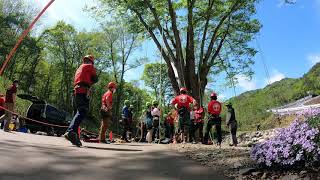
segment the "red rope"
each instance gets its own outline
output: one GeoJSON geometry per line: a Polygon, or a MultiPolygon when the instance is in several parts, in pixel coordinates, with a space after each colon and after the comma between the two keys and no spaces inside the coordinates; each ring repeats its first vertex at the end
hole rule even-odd
{"type": "MultiPolygon", "coordinates": [[[[58,125],[47,123],[40,121],[25,117],[19,114],[9,110],[2,106],[0,106],[0,109],[4,109],[3,110],[11,113],[18,116],[19,117],[25,120],[26,120],[38,123],[39,124],[41,124],[53,127],[68,128],[68,126],[64,126],[58,125]]],[[[82,128],[81,132],[85,132],[91,134],[96,135],[98,136],[99,134],[83,129],[82,128]]],[[[120,136],[120,135],[113,133],[113,135],[121,137],[120,136]]]]}
{"type": "Polygon", "coordinates": [[[27,35],[33,27],[34,25],[38,20],[44,13],[55,0],[51,0],[43,9],[32,22],[29,26],[22,34],[19,38],[13,49],[10,52],[3,64],[0,71],[0,76],[2,76],[5,69],[7,65],[12,57],[23,40],[27,35]]]}

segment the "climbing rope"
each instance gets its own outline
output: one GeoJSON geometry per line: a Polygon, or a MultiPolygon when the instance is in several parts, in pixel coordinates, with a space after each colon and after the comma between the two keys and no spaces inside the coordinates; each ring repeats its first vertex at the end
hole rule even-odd
{"type": "Polygon", "coordinates": [[[0,76],[2,76],[4,71],[7,66],[7,65],[16,51],[19,46],[30,31],[33,27],[35,24],[44,13],[50,6],[55,0],[50,0],[47,4],[42,10],[36,17],[28,27],[22,34],[19,38],[17,42],[13,48],[10,52],[8,56],[6,56],[6,58],[0,70],[0,76]]]}

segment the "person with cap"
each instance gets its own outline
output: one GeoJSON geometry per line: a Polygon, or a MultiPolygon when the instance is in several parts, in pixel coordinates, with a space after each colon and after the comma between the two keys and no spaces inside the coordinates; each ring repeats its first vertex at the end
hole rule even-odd
{"type": "Polygon", "coordinates": [[[226,104],[227,108],[226,119],[226,124],[230,131],[230,135],[231,137],[229,146],[234,146],[236,147],[238,143],[236,134],[237,130],[237,123],[235,113],[234,107],[233,109],[231,102],[227,102],[226,104]]]}
{"type": "Polygon", "coordinates": [[[146,105],[146,109],[144,113],[145,115],[145,120],[144,122],[147,130],[146,137],[147,142],[150,143],[152,142],[153,126],[153,117],[151,111],[152,113],[152,104],[149,102],[147,102],[146,105]]]}
{"type": "Polygon", "coordinates": [[[129,124],[130,112],[129,108],[130,106],[130,102],[129,100],[125,100],[124,102],[124,106],[122,110],[122,120],[121,118],[120,123],[122,127],[122,134],[121,139],[127,142],[130,142],[127,137],[127,132],[129,129],[129,124]]]}
{"type": "Polygon", "coordinates": [[[68,140],[74,145],[81,147],[82,145],[78,132],[81,122],[86,118],[89,108],[89,100],[91,91],[90,89],[92,85],[96,83],[98,79],[94,65],[94,57],[91,55],[87,55],[83,58],[83,62],[77,70],[74,77],[74,98],[77,112],[76,113],[68,128],[66,134],[63,136],[68,140]]]}
{"type": "Polygon", "coordinates": [[[156,139],[160,139],[159,124],[160,121],[161,111],[158,107],[159,104],[158,101],[154,100],[152,104],[153,104],[153,108],[151,112],[153,119],[153,129],[152,140],[154,141],[156,139]]]}
{"type": "Polygon", "coordinates": [[[112,121],[112,107],[113,103],[112,98],[113,100],[113,94],[115,93],[116,89],[116,83],[114,82],[109,82],[107,86],[106,87],[107,91],[102,97],[102,103],[100,111],[101,117],[101,124],[99,136],[99,142],[108,144],[111,142],[107,141],[106,140],[106,132],[108,128],[108,124],[112,121]]]}
{"type": "Polygon", "coordinates": [[[220,116],[222,108],[221,104],[218,100],[217,102],[217,95],[216,93],[212,93],[210,96],[211,100],[208,105],[208,113],[209,115],[207,124],[206,131],[203,144],[208,144],[209,136],[212,126],[215,126],[217,137],[217,145],[220,146],[221,146],[222,139],[221,124],[221,118],[220,116]]]}
{"type": "Polygon", "coordinates": [[[14,80],[12,84],[7,88],[5,98],[4,108],[8,109],[9,111],[5,111],[5,114],[0,117],[0,122],[3,123],[4,123],[4,130],[5,132],[9,132],[11,131],[9,127],[9,126],[11,122],[12,116],[13,114],[11,113],[16,111],[16,96],[17,90],[19,83],[19,81],[18,80],[14,80]],[[12,112],[9,112],[10,110],[12,112]]]}
{"type": "Polygon", "coordinates": [[[193,97],[189,96],[187,93],[187,89],[185,88],[181,88],[180,91],[180,95],[176,96],[172,101],[171,104],[177,109],[179,116],[179,131],[181,131],[182,135],[182,139],[183,143],[186,143],[190,127],[191,124],[190,117],[191,106],[196,103],[196,102],[193,97]]]}

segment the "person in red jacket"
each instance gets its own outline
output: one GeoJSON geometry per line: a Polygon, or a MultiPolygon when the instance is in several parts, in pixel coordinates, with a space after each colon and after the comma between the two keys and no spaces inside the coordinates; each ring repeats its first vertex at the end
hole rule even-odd
{"type": "Polygon", "coordinates": [[[204,122],[203,119],[205,114],[204,109],[204,108],[197,104],[195,104],[194,109],[195,115],[195,119],[193,123],[192,121],[191,130],[191,138],[194,143],[196,142],[195,137],[196,132],[199,128],[199,134],[200,142],[203,142],[203,126],[204,122]]]}
{"type": "Polygon", "coordinates": [[[83,62],[77,70],[75,74],[74,81],[74,97],[76,109],[77,111],[75,115],[68,128],[67,133],[63,136],[68,140],[73,144],[81,148],[82,144],[79,137],[77,132],[82,121],[86,118],[89,107],[89,103],[90,89],[91,86],[98,81],[96,70],[94,66],[94,58],[92,55],[88,55],[83,58],[83,62]]]}
{"type": "Polygon", "coordinates": [[[221,119],[220,115],[222,108],[221,104],[218,100],[217,102],[217,95],[216,93],[212,93],[210,96],[211,100],[208,105],[208,111],[209,117],[208,121],[205,135],[203,144],[208,144],[209,134],[211,129],[213,125],[215,125],[217,136],[217,145],[221,146],[222,139],[221,124],[221,119]]]}
{"type": "Polygon", "coordinates": [[[190,120],[190,110],[191,110],[190,106],[194,104],[195,102],[194,98],[188,95],[187,94],[187,89],[185,88],[181,88],[180,91],[180,95],[176,97],[172,100],[172,105],[174,105],[178,112],[179,116],[179,129],[182,133],[183,134],[182,141],[185,143],[187,139],[191,123],[190,120]]]}
{"type": "Polygon", "coordinates": [[[10,111],[6,111],[5,110],[5,115],[1,116],[0,121],[0,122],[4,123],[4,130],[5,132],[9,132],[11,131],[9,127],[12,117],[13,114],[11,112],[14,112],[16,111],[16,96],[17,90],[19,83],[19,81],[18,80],[14,80],[12,85],[9,86],[6,91],[5,102],[5,108],[9,110],[10,111]]]}
{"type": "Polygon", "coordinates": [[[115,93],[116,89],[116,83],[112,82],[111,82],[105,87],[107,88],[107,92],[102,96],[102,104],[101,109],[100,111],[102,120],[101,123],[99,138],[100,143],[104,143],[108,144],[111,142],[107,141],[106,140],[106,132],[108,127],[108,123],[112,121],[112,105],[113,93],[115,93]]]}

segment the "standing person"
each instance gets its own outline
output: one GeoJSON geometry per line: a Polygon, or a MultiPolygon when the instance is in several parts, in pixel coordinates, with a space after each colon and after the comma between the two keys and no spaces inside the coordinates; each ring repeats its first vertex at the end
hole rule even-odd
{"type": "Polygon", "coordinates": [[[151,111],[152,111],[152,104],[149,102],[146,103],[145,119],[145,123],[147,131],[146,135],[146,139],[148,143],[151,143],[152,142],[153,126],[153,119],[151,111]]]}
{"type": "Polygon", "coordinates": [[[187,142],[193,142],[191,143],[195,144],[195,137],[194,139],[195,132],[195,128],[196,124],[195,119],[195,111],[194,107],[190,107],[191,111],[190,109],[190,121],[189,136],[189,141],[187,142]]]}
{"type": "Polygon", "coordinates": [[[165,118],[165,124],[166,132],[165,134],[166,138],[170,139],[171,140],[173,139],[174,133],[174,117],[173,117],[171,112],[168,113],[168,114],[164,116],[165,118]]]}
{"type": "Polygon", "coordinates": [[[89,104],[90,88],[93,84],[97,82],[98,80],[95,67],[94,66],[94,58],[92,55],[88,55],[83,58],[83,62],[77,70],[75,74],[74,81],[74,98],[77,111],[73,119],[70,124],[66,133],[64,137],[68,140],[74,145],[75,145],[81,148],[82,144],[78,135],[78,130],[82,121],[86,118],[89,108],[89,104]]]}
{"type": "Polygon", "coordinates": [[[132,138],[132,134],[133,126],[132,128],[133,124],[133,115],[134,117],[133,113],[134,107],[135,106],[131,105],[129,107],[129,112],[128,127],[128,136],[130,141],[132,138]]]}
{"type": "Polygon", "coordinates": [[[229,102],[227,103],[226,104],[227,108],[228,108],[226,116],[226,124],[228,127],[229,128],[231,137],[230,142],[230,146],[234,146],[236,147],[238,143],[236,134],[237,130],[237,124],[234,108],[233,108],[231,103],[229,102]]]}
{"type": "Polygon", "coordinates": [[[192,130],[192,138],[193,142],[196,142],[196,131],[199,130],[199,134],[200,142],[203,142],[203,128],[204,120],[203,122],[204,114],[204,108],[197,104],[195,104],[194,108],[195,116],[195,120],[193,124],[191,125],[193,125],[192,130]]]}
{"type": "Polygon", "coordinates": [[[159,123],[161,114],[161,110],[158,107],[159,104],[158,101],[153,101],[153,108],[151,113],[153,118],[153,131],[152,140],[159,139],[160,139],[160,130],[159,123]]]}
{"type": "Polygon", "coordinates": [[[110,81],[106,87],[107,91],[102,97],[102,103],[101,110],[100,110],[102,121],[101,119],[101,124],[99,138],[99,142],[102,143],[110,144],[110,142],[108,141],[106,141],[106,132],[108,128],[108,122],[109,124],[112,120],[112,105],[113,93],[115,93],[116,89],[116,83],[110,81]]]}
{"type": "Polygon", "coordinates": [[[212,93],[210,96],[211,100],[208,105],[208,109],[209,117],[208,121],[205,135],[203,144],[208,144],[209,134],[211,129],[214,124],[215,126],[215,127],[217,135],[217,145],[220,146],[221,146],[222,139],[221,124],[221,119],[220,115],[222,107],[221,108],[221,104],[218,100],[217,102],[217,95],[216,93],[212,93]]]}
{"type": "MultiPolygon", "coordinates": [[[[10,111],[15,112],[16,110],[16,96],[17,90],[19,83],[19,81],[18,80],[14,80],[12,85],[11,85],[7,88],[6,93],[4,107],[10,111]]],[[[5,111],[5,114],[1,116],[0,121],[0,122],[4,123],[4,131],[6,132],[10,132],[9,126],[12,118],[12,113],[7,111],[5,111]]]]}
{"type": "MultiPolygon", "coordinates": [[[[0,94],[0,106],[3,107],[5,106],[5,96],[2,94],[0,94]]],[[[5,114],[5,110],[1,108],[0,109],[0,117],[4,115],[5,114]]],[[[1,125],[0,129],[3,129],[4,127],[4,122],[2,122],[1,125]]]]}
{"type": "Polygon", "coordinates": [[[179,116],[179,128],[182,133],[182,140],[185,144],[188,136],[189,130],[191,124],[190,119],[190,110],[191,110],[190,106],[195,103],[195,99],[188,95],[187,94],[187,89],[185,88],[181,88],[180,91],[180,95],[176,97],[172,100],[172,105],[174,105],[178,112],[179,116]]]}
{"type": "Polygon", "coordinates": [[[127,141],[125,142],[129,142],[129,140],[127,138],[127,132],[129,129],[129,119],[130,113],[129,109],[130,105],[130,101],[129,100],[125,100],[124,102],[124,106],[122,110],[122,119],[120,123],[122,127],[122,134],[121,139],[127,141]]]}

